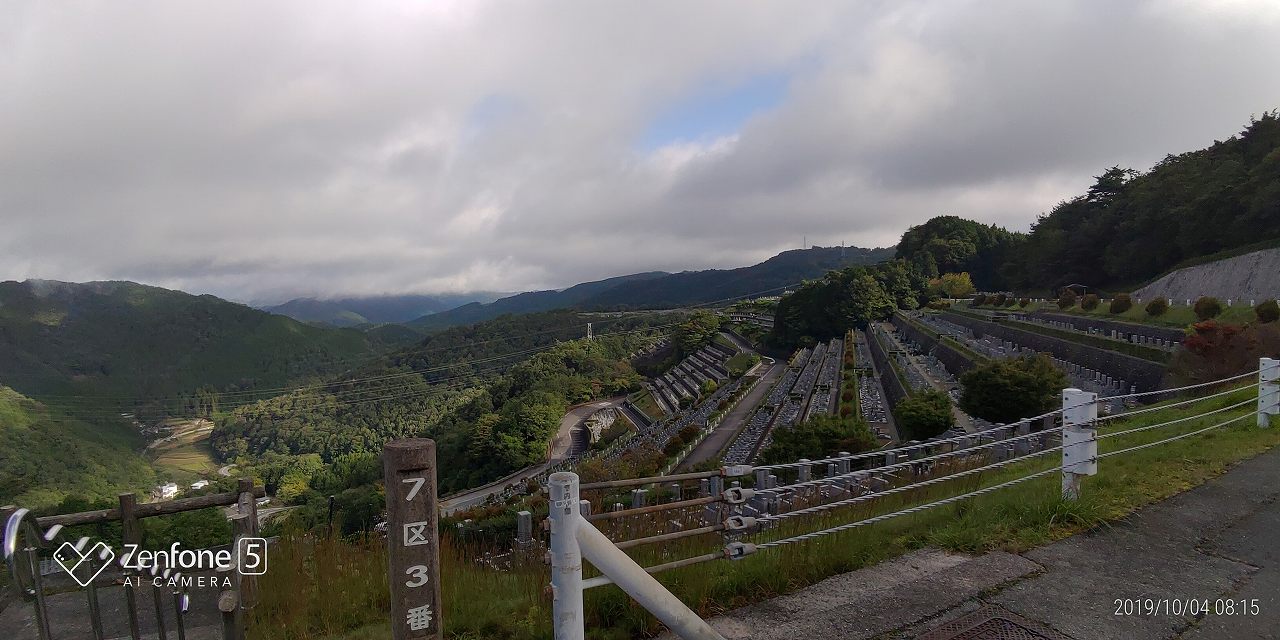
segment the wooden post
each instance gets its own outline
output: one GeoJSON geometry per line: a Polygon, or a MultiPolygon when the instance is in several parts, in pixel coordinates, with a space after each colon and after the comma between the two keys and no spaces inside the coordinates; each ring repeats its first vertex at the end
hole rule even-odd
{"type": "MultiPolygon", "coordinates": [[[[122,527],[122,543],[126,545],[131,544],[140,545],[142,541],[141,523],[136,514],[137,500],[136,495],[132,493],[119,494],[119,508],[122,527]]],[[[136,595],[138,579],[125,587],[127,615],[132,640],[139,640],[141,636],[138,618],[137,599],[136,595]]],[[[126,569],[125,574],[126,578],[137,573],[126,569]]]]}
{"type": "MultiPolygon", "coordinates": [[[[238,520],[233,523],[237,528],[232,532],[236,540],[236,551],[238,555],[242,550],[242,543],[238,540],[243,537],[259,537],[259,525],[253,479],[243,478],[238,481],[238,507],[239,515],[244,516],[244,520],[238,520]]],[[[240,575],[236,578],[240,581],[240,601],[242,609],[251,608],[257,604],[258,589],[257,577],[253,575],[240,575]]]]}
{"type": "Polygon", "coordinates": [[[393,640],[440,640],[443,636],[441,601],[435,442],[429,439],[412,438],[388,442],[384,447],[384,476],[388,515],[389,577],[391,593],[391,628],[393,640]]]}

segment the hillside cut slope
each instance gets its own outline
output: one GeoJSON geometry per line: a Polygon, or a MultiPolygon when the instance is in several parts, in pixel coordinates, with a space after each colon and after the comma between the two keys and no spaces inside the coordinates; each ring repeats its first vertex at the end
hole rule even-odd
{"type": "Polygon", "coordinates": [[[1134,295],[1143,299],[1148,299],[1161,296],[1176,300],[1194,299],[1204,296],[1213,296],[1223,300],[1263,300],[1280,298],[1280,248],[1263,250],[1177,270],[1136,291],[1134,295]]]}

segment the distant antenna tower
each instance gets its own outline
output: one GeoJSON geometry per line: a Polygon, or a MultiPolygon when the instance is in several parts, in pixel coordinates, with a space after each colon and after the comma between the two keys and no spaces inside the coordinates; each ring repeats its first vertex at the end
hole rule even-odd
{"type": "Polygon", "coordinates": [[[840,256],[841,262],[843,262],[845,258],[845,241],[841,241],[841,251],[840,256]]]}
{"type": "Polygon", "coordinates": [[[802,249],[807,249],[809,248],[807,242],[807,235],[802,236],[803,240],[802,241],[802,249]]]}

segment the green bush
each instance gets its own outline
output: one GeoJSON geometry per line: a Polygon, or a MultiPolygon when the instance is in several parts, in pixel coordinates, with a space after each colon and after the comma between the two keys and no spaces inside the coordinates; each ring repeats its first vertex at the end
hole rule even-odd
{"type": "Polygon", "coordinates": [[[1109,312],[1112,314],[1120,314],[1125,312],[1132,308],[1133,304],[1132,300],[1129,294],[1125,293],[1120,293],[1115,296],[1110,303],[1109,312]]]}
{"type": "Polygon", "coordinates": [[[1161,316],[1167,312],[1169,308],[1169,303],[1167,299],[1163,297],[1158,297],[1148,302],[1145,308],[1146,313],[1148,316],[1155,317],[1161,316]]]}
{"type": "Polygon", "coordinates": [[[1199,320],[1203,321],[1219,316],[1223,310],[1222,305],[1217,298],[1210,296],[1206,296],[1198,299],[1195,303],[1193,309],[1195,314],[1199,320]]]}
{"type": "Polygon", "coordinates": [[[1024,308],[1030,305],[1031,299],[1027,297],[1022,297],[1018,302],[1018,307],[1024,308]]]}
{"type": "Polygon", "coordinates": [[[1010,295],[1007,299],[1004,306],[1008,307],[1012,307],[1016,305],[1018,301],[1017,297],[1010,295]]]}
{"type": "Polygon", "coordinates": [[[1076,305],[1077,299],[1077,295],[1070,289],[1065,289],[1058,300],[1058,305],[1060,309],[1068,309],[1076,305]]]}
{"type": "Polygon", "coordinates": [[[1005,294],[1001,293],[1001,294],[996,295],[992,304],[1000,307],[1005,306],[1008,298],[1005,294]]]}
{"type": "Polygon", "coordinates": [[[792,462],[800,458],[819,459],[840,451],[855,453],[871,450],[879,446],[878,440],[863,421],[823,414],[819,414],[795,427],[774,431],[772,443],[761,454],[761,460],[766,464],[792,462]]]}
{"type": "Polygon", "coordinates": [[[1100,303],[1099,297],[1095,294],[1086,294],[1081,300],[1080,304],[1081,308],[1087,311],[1091,311],[1097,308],[1100,303]]]}
{"type": "Polygon", "coordinates": [[[1275,322],[1280,319],[1280,304],[1275,300],[1268,300],[1255,307],[1255,313],[1257,318],[1260,323],[1268,323],[1275,322]]]}
{"type": "Polygon", "coordinates": [[[988,297],[982,294],[978,294],[971,300],[970,305],[972,307],[979,307],[985,305],[988,301],[988,297]]]}
{"type": "Polygon", "coordinates": [[[953,426],[954,420],[949,395],[940,391],[930,390],[915,393],[897,404],[893,411],[901,434],[904,440],[923,440],[937,436],[953,426]]]}
{"type": "Polygon", "coordinates": [[[1014,359],[992,361],[965,372],[960,379],[963,389],[959,406],[970,415],[994,422],[1009,423],[1049,411],[1058,405],[1060,391],[1069,384],[1067,378],[1047,357],[1040,355],[1014,359]]]}

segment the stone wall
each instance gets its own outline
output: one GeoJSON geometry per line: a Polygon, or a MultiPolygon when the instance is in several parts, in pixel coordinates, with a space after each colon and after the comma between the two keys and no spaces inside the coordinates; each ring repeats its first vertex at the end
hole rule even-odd
{"type": "Polygon", "coordinates": [[[976,363],[965,353],[919,329],[915,324],[904,319],[900,315],[896,315],[892,318],[892,322],[902,334],[912,341],[923,346],[925,351],[930,351],[947,369],[952,375],[957,376],[975,367],[976,363]]]}
{"type": "Polygon", "coordinates": [[[1040,351],[1050,353],[1057,357],[1097,371],[1136,386],[1139,392],[1159,389],[1165,377],[1166,367],[1157,363],[1111,351],[1012,327],[1003,323],[981,320],[951,312],[943,312],[946,319],[955,324],[970,329],[979,337],[988,335],[1040,351]]]}
{"type": "Polygon", "coordinates": [[[867,331],[869,351],[879,373],[881,384],[884,390],[886,406],[890,411],[899,402],[907,397],[908,392],[903,381],[899,379],[889,360],[889,356],[884,350],[879,339],[875,334],[875,330],[870,328],[867,331]]]}

